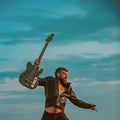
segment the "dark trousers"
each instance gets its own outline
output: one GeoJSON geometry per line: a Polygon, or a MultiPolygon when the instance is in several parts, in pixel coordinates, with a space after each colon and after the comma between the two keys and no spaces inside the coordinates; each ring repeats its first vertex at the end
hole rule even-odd
{"type": "Polygon", "coordinates": [[[45,111],[44,112],[41,120],[69,120],[65,114],[64,112],[56,113],[49,113],[45,111]]]}

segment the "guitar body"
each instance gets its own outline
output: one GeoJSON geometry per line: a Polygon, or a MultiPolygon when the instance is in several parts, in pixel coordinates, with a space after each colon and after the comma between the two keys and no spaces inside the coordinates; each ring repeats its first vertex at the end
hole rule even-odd
{"type": "Polygon", "coordinates": [[[26,66],[26,70],[22,73],[20,74],[19,78],[19,82],[24,86],[30,89],[33,89],[37,87],[38,83],[38,79],[39,75],[44,71],[42,69],[38,71],[37,69],[34,69],[34,67],[31,62],[28,62],[26,66]]]}

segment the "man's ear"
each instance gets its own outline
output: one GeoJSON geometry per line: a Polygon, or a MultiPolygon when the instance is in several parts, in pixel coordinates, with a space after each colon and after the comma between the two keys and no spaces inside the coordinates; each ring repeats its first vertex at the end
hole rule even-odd
{"type": "Polygon", "coordinates": [[[57,77],[60,77],[60,72],[58,72],[57,75],[57,77]]]}

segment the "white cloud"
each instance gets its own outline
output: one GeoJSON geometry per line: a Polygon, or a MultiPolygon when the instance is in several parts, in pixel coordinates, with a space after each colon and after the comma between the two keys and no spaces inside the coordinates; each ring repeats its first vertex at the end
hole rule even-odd
{"type": "Polygon", "coordinates": [[[12,99],[24,97],[26,95],[15,94],[17,95],[13,94],[9,94],[14,91],[15,92],[20,91],[24,91],[28,89],[26,88],[19,83],[18,78],[11,79],[7,77],[5,78],[2,80],[0,80],[4,82],[0,84],[0,93],[1,91],[0,96],[0,100],[8,99],[12,99]]]}
{"type": "Polygon", "coordinates": [[[105,82],[105,84],[112,85],[120,85],[120,80],[116,80],[114,81],[109,81],[105,82]]]}
{"type": "Polygon", "coordinates": [[[9,67],[5,68],[0,68],[0,72],[2,73],[3,72],[10,72],[8,71],[12,72],[16,72],[20,70],[19,69],[14,67],[15,68],[11,67],[13,68],[7,68],[9,67]]]}
{"type": "Polygon", "coordinates": [[[32,114],[30,113],[41,111],[39,110],[43,111],[44,107],[44,104],[40,104],[39,102],[32,102],[32,104],[30,103],[17,103],[16,101],[16,104],[6,104],[8,103],[4,104],[1,104],[1,108],[2,108],[4,109],[0,109],[0,113],[1,112],[7,113],[5,112],[9,113],[11,108],[14,112],[15,113],[19,113],[21,110],[22,114],[23,114],[23,113],[27,115],[28,114],[32,114]]]}
{"type": "MultiPolygon", "coordinates": [[[[96,58],[98,59],[106,57],[109,57],[116,54],[120,54],[120,47],[119,43],[115,42],[109,43],[102,43],[93,41],[89,42],[83,41],[85,42],[76,42],[67,44],[60,46],[56,45],[52,46],[52,43],[46,51],[43,57],[44,58],[53,60],[64,59],[70,56],[71,58],[72,56],[81,57],[87,59],[92,59],[96,58]]],[[[0,45],[0,47],[6,49],[5,54],[2,55],[2,57],[9,60],[9,63],[5,61],[1,61],[1,67],[0,71],[2,72],[7,71],[19,71],[20,68],[21,70],[21,64],[23,64],[23,60],[27,62],[28,60],[32,62],[34,62],[34,58],[35,60],[38,56],[43,46],[43,42],[40,46],[38,43],[29,43],[29,45],[24,43],[16,46],[6,46],[0,45]],[[10,53],[6,50],[11,50],[11,53],[9,54],[10,53]],[[22,53],[21,55],[18,53],[22,53]],[[4,67],[7,66],[6,68],[4,67]]],[[[24,68],[25,70],[25,65],[24,68]]]]}
{"type": "Polygon", "coordinates": [[[94,86],[98,86],[101,85],[99,86],[104,85],[116,86],[120,86],[120,80],[104,81],[99,81],[93,80],[89,80],[86,78],[75,78],[70,81],[72,81],[72,85],[75,87],[84,86],[82,87],[94,86]]]}
{"type": "Polygon", "coordinates": [[[118,27],[109,27],[111,28],[106,28],[100,31],[101,34],[105,36],[114,37],[118,37],[119,36],[120,38],[120,28],[118,27]]]}
{"type": "MultiPolygon", "coordinates": [[[[3,92],[7,92],[10,91],[8,92],[15,91],[23,91],[28,89],[26,88],[19,83],[18,78],[11,79],[8,77],[4,78],[2,81],[4,82],[0,84],[0,91],[3,92]]],[[[11,96],[7,96],[10,97],[16,97],[13,95],[11,96]]]]}
{"type": "Polygon", "coordinates": [[[48,17],[58,18],[62,18],[68,16],[76,16],[82,18],[86,17],[88,12],[80,7],[78,5],[78,8],[75,4],[75,7],[73,4],[71,8],[71,6],[68,6],[64,5],[63,7],[63,5],[60,7],[58,7],[54,9],[48,10],[50,11],[43,14],[41,15],[48,17]]]}
{"type": "MultiPolygon", "coordinates": [[[[113,40],[113,41],[118,38],[120,38],[120,28],[118,27],[113,27],[115,26],[111,27],[110,27],[99,30],[93,33],[88,34],[84,36],[82,36],[82,37],[86,39],[86,38],[90,40],[94,38],[96,39],[100,39],[102,41],[103,39],[105,43],[105,40],[113,40]]],[[[81,36],[79,37],[81,38],[81,36]]]]}
{"type": "MultiPolygon", "coordinates": [[[[54,46],[51,45],[46,51],[44,55],[44,58],[49,59],[63,59],[69,57],[67,56],[72,56],[81,57],[87,59],[92,59],[96,58],[99,59],[103,57],[109,57],[115,54],[120,54],[120,46],[119,42],[114,42],[114,38],[115,40],[117,35],[118,38],[120,34],[119,33],[120,29],[115,27],[110,27],[112,28],[106,28],[91,34],[84,36],[81,37],[83,38],[81,41],[83,42],[80,42],[81,36],[80,37],[71,41],[75,41],[68,44],[63,44],[62,46],[58,45],[60,46],[54,44],[54,46]],[[113,42],[97,42],[93,41],[91,39],[95,37],[96,36],[95,40],[96,39],[99,39],[104,40],[102,39],[106,38],[109,40],[113,39],[113,42]],[[85,39],[88,39],[91,40],[91,41],[86,41],[85,39]]],[[[0,71],[2,72],[7,71],[19,71],[22,61],[22,63],[28,60],[32,61],[33,60],[37,58],[44,44],[40,42],[40,44],[37,43],[32,40],[36,40],[41,39],[38,37],[34,38],[34,37],[32,38],[23,38],[23,40],[31,41],[33,42],[27,43],[19,44],[15,46],[7,45],[8,46],[2,45],[0,45],[1,55],[1,57],[9,60],[9,63],[5,61],[1,61],[0,71]],[[3,66],[7,66],[6,68],[3,66]],[[1,52],[4,51],[4,53],[1,52]]],[[[71,8],[74,9],[76,8],[71,8]]],[[[67,7],[66,9],[68,9],[67,7]]],[[[76,9],[78,9],[77,7],[76,9]]]]}
{"type": "Polygon", "coordinates": [[[67,6],[61,8],[56,12],[58,12],[60,16],[72,16],[85,17],[87,15],[87,11],[84,10],[79,7],[65,7],[67,6]]]}
{"type": "MultiPolygon", "coordinates": [[[[0,93],[0,100],[9,99],[21,98],[22,96],[24,98],[25,95],[19,95],[7,94],[9,91],[6,91],[6,93],[0,93]]],[[[5,88],[4,87],[4,89],[5,89],[5,88]]],[[[3,91],[4,91],[4,90],[3,89],[3,91]]]]}
{"type": "Polygon", "coordinates": [[[13,22],[13,21],[0,21],[0,26],[2,26],[2,27],[0,27],[0,33],[3,33],[3,32],[9,32],[10,33],[10,32],[18,32],[18,31],[31,31],[32,30],[32,27],[26,24],[23,23],[20,23],[20,22],[13,22]],[[3,27],[4,26],[4,27],[3,27]]]}
{"type": "Polygon", "coordinates": [[[54,46],[51,48],[49,48],[49,51],[45,54],[47,54],[47,58],[54,59],[60,59],[70,56],[76,56],[86,58],[88,59],[95,58],[108,57],[115,54],[119,54],[120,53],[119,49],[119,45],[116,43],[108,43],[104,44],[106,43],[92,42],[80,42],[76,43],[73,43],[61,46],[54,46]]]}

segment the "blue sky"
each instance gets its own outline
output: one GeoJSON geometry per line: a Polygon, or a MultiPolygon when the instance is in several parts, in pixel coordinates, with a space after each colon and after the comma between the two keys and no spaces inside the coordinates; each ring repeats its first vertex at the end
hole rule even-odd
{"type": "Polygon", "coordinates": [[[68,80],[72,82],[72,86],[78,97],[79,98],[89,103],[93,103],[97,104],[98,112],[93,111],[79,108],[73,105],[68,101],[66,107],[65,111],[70,119],[83,120],[93,119],[98,120],[119,120],[120,116],[119,114],[120,108],[120,73],[119,75],[120,67],[119,68],[120,60],[120,8],[119,1],[115,0],[59,0],[61,1],[53,0],[0,0],[0,109],[0,120],[40,120],[44,109],[44,90],[41,86],[33,90],[30,90],[24,87],[18,82],[18,78],[21,72],[25,71],[25,66],[28,61],[34,62],[34,61],[38,56],[44,45],[47,37],[50,33],[54,33],[55,35],[53,39],[49,44],[41,62],[41,67],[44,71],[41,77],[52,75],[54,76],[54,72],[57,67],[63,66],[68,68],[69,70],[68,80]]]}

